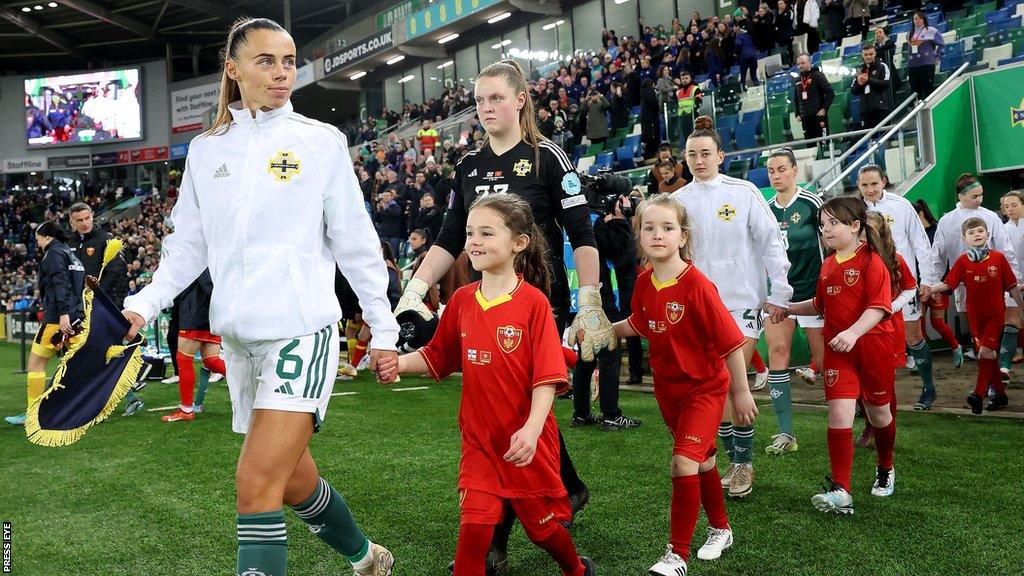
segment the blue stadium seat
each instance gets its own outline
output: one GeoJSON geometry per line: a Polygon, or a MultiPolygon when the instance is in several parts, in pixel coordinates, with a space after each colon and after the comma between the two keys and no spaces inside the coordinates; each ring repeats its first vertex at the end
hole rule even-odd
{"type": "Polygon", "coordinates": [[[630,110],[630,115],[635,116],[639,116],[641,112],[641,107],[639,106],[635,106],[630,110]]]}
{"type": "Polygon", "coordinates": [[[939,33],[945,33],[949,31],[949,25],[948,21],[943,21],[935,24],[934,26],[939,33]]]}
{"type": "Polygon", "coordinates": [[[1003,8],[1001,9],[995,10],[987,13],[985,17],[986,19],[986,23],[991,23],[1009,19],[1011,15],[1011,12],[1009,8],[1003,8]]]}
{"type": "Polygon", "coordinates": [[[632,149],[627,146],[621,146],[615,150],[616,159],[618,162],[618,170],[627,170],[636,168],[636,164],[634,158],[632,149]]]}
{"type": "Polygon", "coordinates": [[[860,109],[861,97],[850,98],[848,103],[849,107],[850,115],[851,130],[855,129],[859,129],[861,121],[860,109]]]}
{"type": "Polygon", "coordinates": [[[770,186],[770,180],[769,180],[767,168],[762,167],[751,170],[748,171],[746,179],[759,188],[764,188],[770,186]]]}
{"type": "Polygon", "coordinates": [[[743,122],[737,125],[734,130],[735,137],[738,149],[749,149],[758,147],[756,138],[757,122],[752,121],[748,122],[743,122]]]}
{"type": "Polygon", "coordinates": [[[930,26],[935,26],[939,23],[944,21],[943,15],[941,11],[933,12],[927,14],[927,21],[930,26]]]}
{"type": "Polygon", "coordinates": [[[641,142],[641,135],[631,135],[626,137],[624,141],[623,146],[631,149],[633,153],[633,158],[638,158],[642,157],[641,142]]]}
{"type": "Polygon", "coordinates": [[[586,152],[589,146],[582,145],[578,145],[574,147],[573,157],[573,161],[574,165],[586,152]]]}
{"type": "Polygon", "coordinates": [[[716,124],[718,129],[720,130],[724,128],[731,128],[738,124],[739,120],[738,115],[733,114],[731,115],[722,115],[718,117],[716,124]]]}
{"type": "Polygon", "coordinates": [[[962,55],[965,50],[964,41],[957,41],[957,42],[946,44],[943,50],[943,56],[947,55],[958,54],[962,55]]]}
{"type": "Polygon", "coordinates": [[[822,52],[829,52],[836,49],[836,42],[825,42],[820,44],[819,49],[822,52]]]}
{"type": "Polygon", "coordinates": [[[1019,29],[1021,26],[1021,22],[1022,18],[1019,16],[1011,18],[987,23],[986,28],[986,32],[989,34],[1009,31],[1019,29]]]}
{"type": "Polygon", "coordinates": [[[1024,52],[1011,58],[1000,60],[996,63],[999,66],[1021,62],[1024,62],[1024,52]]]}
{"type": "Polygon", "coordinates": [[[892,26],[891,33],[895,35],[904,34],[912,29],[913,25],[911,21],[906,21],[897,23],[892,26]]]}
{"type": "Polygon", "coordinates": [[[761,125],[765,112],[764,108],[742,112],[741,123],[754,122],[759,133],[760,131],[761,125]]]}
{"type": "Polygon", "coordinates": [[[855,45],[853,46],[848,46],[843,49],[842,56],[845,59],[848,55],[855,54],[859,54],[861,51],[861,45],[855,45]]]}
{"type": "Polygon", "coordinates": [[[589,168],[589,175],[596,175],[600,169],[606,169],[611,170],[613,167],[615,153],[611,152],[602,152],[597,157],[596,163],[589,168]]]}

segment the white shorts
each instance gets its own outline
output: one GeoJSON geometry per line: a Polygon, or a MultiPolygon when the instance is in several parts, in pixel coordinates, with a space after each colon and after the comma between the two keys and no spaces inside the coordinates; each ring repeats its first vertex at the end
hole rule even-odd
{"type": "Polygon", "coordinates": [[[310,413],[314,420],[314,430],[319,430],[325,416],[331,395],[339,362],[339,337],[337,327],[332,323],[316,333],[292,339],[259,342],[238,347],[225,340],[225,353],[228,385],[232,406],[232,428],[235,433],[247,433],[253,409],[264,409],[310,413]]]}
{"type": "Polygon", "coordinates": [[[824,317],[821,315],[808,315],[804,316],[790,316],[801,328],[810,328],[821,329],[824,325],[824,317]]]}
{"type": "Polygon", "coordinates": [[[744,337],[754,339],[759,339],[763,329],[763,323],[761,309],[742,309],[740,310],[731,310],[729,311],[744,337]]]}
{"type": "Polygon", "coordinates": [[[915,295],[914,299],[905,305],[902,309],[905,322],[911,322],[918,321],[922,315],[922,311],[920,297],[915,295]]]}

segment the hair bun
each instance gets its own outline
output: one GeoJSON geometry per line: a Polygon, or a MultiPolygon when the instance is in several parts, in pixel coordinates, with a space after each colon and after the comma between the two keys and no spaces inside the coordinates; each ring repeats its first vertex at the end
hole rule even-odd
{"type": "Polygon", "coordinates": [[[714,130],[714,125],[713,120],[708,116],[704,115],[696,118],[694,122],[694,130],[714,130]]]}

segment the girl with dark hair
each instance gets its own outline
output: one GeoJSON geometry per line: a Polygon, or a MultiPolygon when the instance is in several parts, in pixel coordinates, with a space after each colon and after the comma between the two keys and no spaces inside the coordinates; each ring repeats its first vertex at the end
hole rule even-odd
{"type": "Polygon", "coordinates": [[[171,215],[175,231],[164,239],[160,264],[150,285],[125,301],[124,316],[132,323],[129,339],[209,267],[213,282],[210,310],[210,331],[221,336],[225,353],[235,432],[246,434],[236,471],[237,574],[285,575],[287,563],[287,535],[283,506],[288,505],[325,542],[351,562],[358,576],[389,576],[394,560],[389,550],[367,539],[355,521],[344,499],[319,473],[308,444],[324,422],[339,358],[337,324],[342,314],[333,288],[336,267],[347,277],[362,306],[363,317],[376,334],[370,370],[383,358],[395,358],[398,329],[387,299],[387,272],[343,136],[336,128],[293,113],[290,98],[297,71],[296,47],[290,35],[272,20],[244,18],[232,25],[222,55],[224,60],[218,114],[211,129],[192,141],[178,201],[171,215]]]}
{"type": "Polygon", "coordinates": [[[827,343],[823,361],[825,392],[829,412],[827,438],[832,474],[826,478],[826,490],[810,499],[817,510],[828,513],[853,514],[851,480],[854,448],[852,427],[858,398],[864,398],[867,420],[876,428],[877,471],[871,494],[881,498],[893,494],[894,476],[892,459],[896,432],[890,406],[894,393],[895,372],[891,358],[893,326],[887,320],[892,314],[892,295],[898,288],[898,269],[892,253],[884,251],[878,233],[867,224],[867,206],[861,198],[843,196],[828,201],[819,210],[821,231],[825,244],[832,253],[823,263],[814,299],[791,304],[791,313],[804,315],[823,314],[825,321],[822,335],[827,343]]]}
{"type": "Polygon", "coordinates": [[[910,46],[910,55],[907,63],[908,75],[911,90],[917,94],[919,100],[923,100],[928,97],[935,88],[934,83],[936,64],[940,62],[944,45],[944,40],[941,32],[928,24],[925,14],[919,10],[912,16],[913,26],[907,33],[907,42],[910,46]]]}
{"type": "Polygon", "coordinates": [[[559,439],[552,406],[556,391],[568,389],[567,367],[549,302],[551,275],[544,236],[534,221],[529,203],[513,194],[486,195],[476,201],[467,215],[465,248],[474,269],[483,275],[481,280],[458,289],[449,302],[430,343],[418,351],[380,365],[380,375],[386,382],[400,373],[428,373],[438,381],[459,370],[464,374],[459,415],[462,444],[458,485],[461,516],[454,566],[454,576],[483,576],[496,526],[503,521],[505,507],[513,508],[529,538],[555,560],[564,576],[592,576],[595,568],[590,560],[579,556],[566,526],[572,516],[568,495],[559,475],[559,439]]]}

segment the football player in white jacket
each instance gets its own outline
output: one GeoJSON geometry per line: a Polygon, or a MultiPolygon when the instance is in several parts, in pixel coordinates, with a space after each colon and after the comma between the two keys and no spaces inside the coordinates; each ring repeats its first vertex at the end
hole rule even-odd
{"type": "MultiPolygon", "coordinates": [[[[762,330],[762,309],[776,323],[786,316],[793,290],[788,281],[789,262],[781,237],[779,226],[761,191],[749,182],[720,174],[718,169],[725,159],[720,139],[709,116],[696,118],[695,127],[686,142],[686,161],[695,180],[671,195],[684,205],[693,225],[694,264],[715,284],[723,301],[746,338],[743,357],[749,363],[762,330]],[[771,282],[771,295],[768,289],[769,278],[771,282]]],[[[722,478],[722,483],[732,497],[743,497],[751,493],[753,486],[752,462],[754,425],[733,427],[731,404],[727,404],[719,434],[731,462],[722,478]]]]}
{"type": "MultiPolygon", "coordinates": [[[[884,189],[889,183],[882,167],[869,163],[858,170],[858,188],[869,210],[881,213],[888,225],[898,253],[904,260],[911,271],[920,274],[915,280],[932,276],[931,244],[914,206],[905,198],[884,189]]],[[[920,398],[915,404],[915,409],[928,410],[937,397],[932,377],[932,361],[931,352],[924,335],[920,321],[922,310],[920,298],[916,297],[902,308],[905,321],[905,341],[923,383],[920,398]]]]}
{"type": "MultiPolygon", "coordinates": [[[[1008,221],[1003,225],[1013,247],[1019,272],[1024,269],[1022,265],[1024,258],[1024,224],[1021,220],[1024,216],[1024,193],[1014,189],[1002,197],[1000,203],[1001,211],[1008,221]]],[[[1020,362],[1024,357],[1021,352],[1020,335],[1018,335],[1018,345],[1012,360],[1014,364],[1020,362]]]]}
{"type": "Polygon", "coordinates": [[[371,370],[382,360],[396,358],[397,326],[386,295],[388,275],[379,253],[379,240],[367,214],[344,138],[335,127],[293,113],[290,98],[296,74],[296,48],[290,35],[276,22],[262,18],[237,20],[227,36],[218,114],[212,128],[191,142],[178,201],[171,215],[175,231],[164,240],[161,261],[150,285],[125,301],[124,315],[132,323],[131,337],[208,267],[214,283],[210,310],[211,331],[222,335],[233,414],[233,430],[246,435],[237,466],[237,574],[285,575],[287,560],[287,540],[283,505],[289,505],[317,536],[351,561],[356,575],[389,576],[394,559],[389,551],[364,537],[340,494],[321,477],[307,445],[325,417],[339,357],[339,338],[336,328],[341,312],[333,289],[336,265],[350,281],[360,301],[364,319],[374,330],[371,370]]]}

